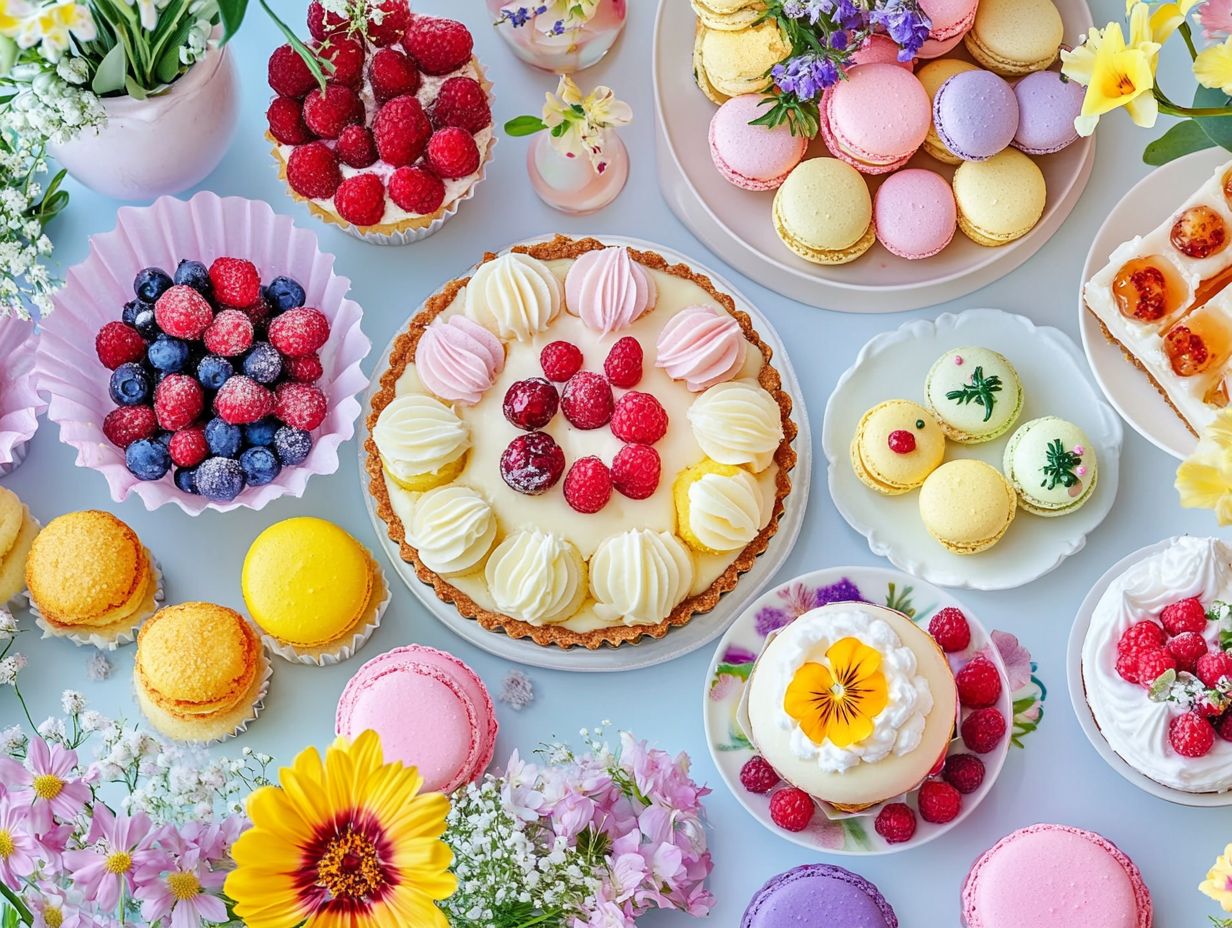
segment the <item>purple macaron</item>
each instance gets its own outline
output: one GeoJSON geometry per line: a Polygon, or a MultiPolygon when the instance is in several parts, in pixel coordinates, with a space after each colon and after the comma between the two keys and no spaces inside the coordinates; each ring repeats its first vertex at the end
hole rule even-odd
{"type": "Polygon", "coordinates": [[[1060,151],[1080,138],[1073,123],[1081,111],[1085,88],[1073,81],[1064,80],[1059,72],[1039,71],[1022,78],[1014,88],[1019,107],[1019,126],[1012,143],[1016,148],[1030,155],[1043,155],[1060,151]]]}
{"type": "Polygon", "coordinates": [[[814,925],[829,928],[898,928],[898,920],[892,908],[875,886],[864,878],[841,867],[824,864],[811,864],[797,867],[772,878],[755,894],[743,916],[739,928],[801,928],[814,925]]]}
{"type": "Polygon", "coordinates": [[[1003,79],[990,71],[973,70],[956,74],[941,85],[933,100],[933,122],[938,136],[948,150],[965,161],[986,161],[1009,146],[1019,128],[1019,104],[1013,88],[1003,79]]]}

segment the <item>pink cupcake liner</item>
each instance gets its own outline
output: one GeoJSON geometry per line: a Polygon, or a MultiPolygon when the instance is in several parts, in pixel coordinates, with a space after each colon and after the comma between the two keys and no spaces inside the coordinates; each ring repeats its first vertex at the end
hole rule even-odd
{"type": "Polygon", "coordinates": [[[351,281],[333,273],[334,256],[320,251],[316,236],[275,213],[267,203],[203,192],[186,201],[164,196],[148,207],[118,209],[116,229],[90,238],[88,258],[68,271],[66,284],[55,297],[56,312],[44,323],[34,368],[37,389],[50,398],[49,418],[60,426],[61,440],[77,450],[76,465],[99,470],[107,480],[113,500],[122,501],[135,492],[149,511],[171,502],[193,516],[208,508],[226,512],[241,507],[259,509],[283,495],[302,496],[311,475],[335,473],[339,466],[338,448],[352,437],[361,407],[356,396],[368,386],[360,365],[372,346],[360,327],[361,307],[346,297],[351,281]],[[305,286],[307,305],[319,308],[331,321],[331,334],[320,355],[325,374],[318,383],[330,405],[326,419],[313,433],[314,447],[302,465],[284,468],[274,482],[261,487],[249,487],[230,503],[218,503],[178,491],[169,475],[158,481],[140,481],[125,468],[123,451],[110,443],[102,433],[102,420],[113,407],[108,392],[110,372],[99,362],[93,345],[97,331],[107,322],[119,319],[123,304],[132,297],[132,279],[141,268],[157,265],[171,272],[182,257],[209,263],[221,255],[248,258],[258,267],[264,283],[279,275],[289,275],[305,286]]]}
{"type": "Polygon", "coordinates": [[[47,403],[40,397],[33,374],[38,340],[33,322],[12,317],[0,318],[0,477],[13,471],[25,458],[28,442],[37,431],[38,417],[47,407],[47,403]]]}

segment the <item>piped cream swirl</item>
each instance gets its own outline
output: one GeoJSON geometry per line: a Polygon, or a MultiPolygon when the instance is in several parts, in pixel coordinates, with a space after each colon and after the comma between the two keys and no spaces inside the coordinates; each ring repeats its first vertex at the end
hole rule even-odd
{"type": "Polygon", "coordinates": [[[569,312],[579,317],[590,328],[605,334],[626,327],[652,308],[657,300],[657,287],[648,271],[632,259],[626,246],[615,246],[584,253],[572,264],[566,278],[566,305],[569,312]]]}
{"type": "Polygon", "coordinates": [[[584,596],[586,588],[586,565],[575,546],[554,533],[531,529],[516,533],[505,539],[490,556],[485,571],[485,578],[495,604],[505,614],[536,625],[550,624],[565,620],[576,610],[584,596]]]}
{"type": "Polygon", "coordinates": [[[590,561],[590,590],[596,601],[595,612],[607,621],[633,625],[655,624],[665,619],[691,590],[694,574],[694,566],[688,550],[675,535],[665,532],[658,533],[644,529],[634,529],[603,540],[590,561]]]}
{"type": "Polygon", "coordinates": [[[491,549],[497,535],[497,520],[490,503],[477,491],[464,485],[450,485],[427,491],[416,501],[409,527],[409,540],[416,548],[423,564],[435,573],[445,576],[463,575],[477,569],[491,549]]]}
{"type": "Polygon", "coordinates": [[[469,428],[452,409],[433,397],[421,394],[410,394],[394,398],[381,412],[373,431],[373,437],[384,465],[396,479],[405,480],[436,472],[458,460],[470,447],[469,428]]]}
{"type": "Polygon", "coordinates": [[[716,385],[699,396],[687,413],[695,439],[709,458],[724,464],[749,465],[759,472],[769,466],[778,447],[784,436],[781,415],[778,405],[768,392],[753,381],[739,380],[716,385]]]}
{"type": "Polygon", "coordinates": [[[475,405],[491,387],[506,362],[504,346],[488,329],[464,315],[452,315],[448,319],[435,321],[423,333],[416,348],[415,363],[419,379],[430,392],[447,401],[475,405]]]}
{"type": "Polygon", "coordinates": [[[737,376],[744,365],[747,342],[737,320],[729,314],[707,306],[691,306],[684,309],[670,320],[660,333],[657,343],[656,366],[663,369],[673,380],[684,381],[690,391],[699,392],[737,376]]]}
{"type": "Polygon", "coordinates": [[[764,523],[764,497],[754,477],[743,471],[736,475],[705,474],[689,486],[689,527],[695,537],[711,551],[726,552],[742,548],[755,538],[764,523]]]}
{"type": "Polygon", "coordinates": [[[526,340],[546,328],[559,314],[562,302],[560,283],[545,263],[526,254],[510,252],[479,266],[465,288],[465,309],[466,315],[502,339],[526,340]]]}

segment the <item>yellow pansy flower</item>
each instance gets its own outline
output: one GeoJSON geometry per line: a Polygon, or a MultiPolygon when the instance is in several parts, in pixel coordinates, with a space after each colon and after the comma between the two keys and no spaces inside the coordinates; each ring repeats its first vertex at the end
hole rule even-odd
{"type": "Polygon", "coordinates": [[[888,705],[888,684],[880,668],[882,659],[880,653],[852,636],[836,641],[825,653],[828,665],[809,661],[799,667],[788,686],[784,700],[784,710],[799,723],[806,736],[817,745],[828,740],[837,747],[844,748],[867,739],[874,731],[874,719],[888,705]]]}
{"type": "Polygon", "coordinates": [[[1227,912],[1232,912],[1232,844],[1229,844],[1208,872],[1206,878],[1199,886],[1200,891],[1220,904],[1223,910],[1227,912]]]}
{"type": "Polygon", "coordinates": [[[1149,11],[1144,4],[1137,4],[1131,19],[1131,34],[1137,43],[1128,45],[1119,23],[1109,23],[1103,30],[1092,29],[1082,46],[1061,52],[1063,75],[1087,87],[1080,115],[1075,120],[1075,127],[1080,134],[1086,136],[1092,134],[1101,116],[1123,106],[1136,124],[1147,129],[1154,125],[1158,115],[1158,105],[1153,93],[1155,69],[1160,44],[1146,38],[1149,34],[1149,11]]]}
{"type": "Polygon", "coordinates": [[[1175,485],[1179,493],[1181,505],[1186,508],[1202,508],[1214,510],[1221,525],[1232,525],[1232,410],[1223,410],[1203,434],[1194,453],[1178,467],[1175,485]]]}
{"type": "Polygon", "coordinates": [[[1232,94],[1232,36],[1221,44],[1211,45],[1201,51],[1193,64],[1193,71],[1198,83],[1206,87],[1220,89],[1226,94],[1232,94]]]}

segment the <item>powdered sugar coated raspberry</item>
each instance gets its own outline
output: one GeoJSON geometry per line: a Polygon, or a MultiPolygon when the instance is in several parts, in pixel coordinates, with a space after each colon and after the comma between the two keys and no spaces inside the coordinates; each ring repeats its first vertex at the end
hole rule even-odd
{"type": "Polygon", "coordinates": [[[316,428],[324,421],[328,408],[326,399],[322,391],[314,385],[294,382],[284,382],[275,389],[275,415],[287,424],[305,431],[311,431],[316,428]]]}
{"type": "Polygon", "coordinates": [[[301,357],[284,357],[282,363],[282,369],[291,381],[302,383],[315,383],[323,374],[323,365],[318,355],[314,353],[301,357]]]}
{"type": "Polygon", "coordinates": [[[114,370],[122,364],[143,359],[146,353],[146,342],[136,330],[120,321],[107,322],[99,331],[95,340],[95,349],[101,363],[110,370],[114,370]]]}
{"type": "Polygon", "coordinates": [[[231,307],[246,307],[260,300],[260,275],[254,264],[246,259],[230,257],[219,257],[210,265],[209,274],[215,297],[218,302],[231,307]]]}
{"type": "Polygon", "coordinates": [[[164,292],[155,305],[155,320],[162,331],[177,338],[188,339],[197,339],[202,335],[213,319],[213,311],[210,305],[198,291],[186,285],[174,285],[164,292]]]}
{"type": "Polygon", "coordinates": [[[287,311],[274,318],[269,325],[269,341],[287,358],[305,357],[319,351],[329,339],[330,327],[328,319],[320,310],[310,307],[298,307],[287,311]]]}
{"type": "Polygon", "coordinates": [[[103,420],[102,429],[105,437],[116,446],[123,448],[138,440],[152,437],[157,431],[157,418],[152,406],[135,405],[137,406],[120,406],[110,411],[103,420]]]}
{"type": "Polygon", "coordinates": [[[225,357],[233,357],[242,354],[252,346],[254,338],[253,322],[245,312],[237,309],[227,309],[219,312],[205,332],[203,338],[205,346],[211,353],[225,357]]]}
{"type": "Polygon", "coordinates": [[[199,382],[193,377],[182,374],[168,374],[158,383],[154,393],[154,410],[161,428],[171,431],[182,429],[192,424],[202,413],[204,406],[204,392],[199,382]]]}
{"type": "Polygon", "coordinates": [[[274,396],[272,392],[251,378],[243,375],[236,375],[229,378],[218,391],[214,399],[213,407],[217,416],[232,425],[237,425],[253,423],[274,412],[274,396]]]}
{"type": "Polygon", "coordinates": [[[209,455],[209,448],[204,436],[204,430],[199,427],[190,427],[181,430],[172,435],[168,444],[168,449],[173,463],[180,467],[193,467],[202,462],[209,455]]]}
{"type": "Polygon", "coordinates": [[[653,495],[659,484],[661,472],[661,459],[653,447],[639,444],[626,444],[614,457],[611,468],[614,488],[623,495],[631,499],[645,499],[653,495]]]}

